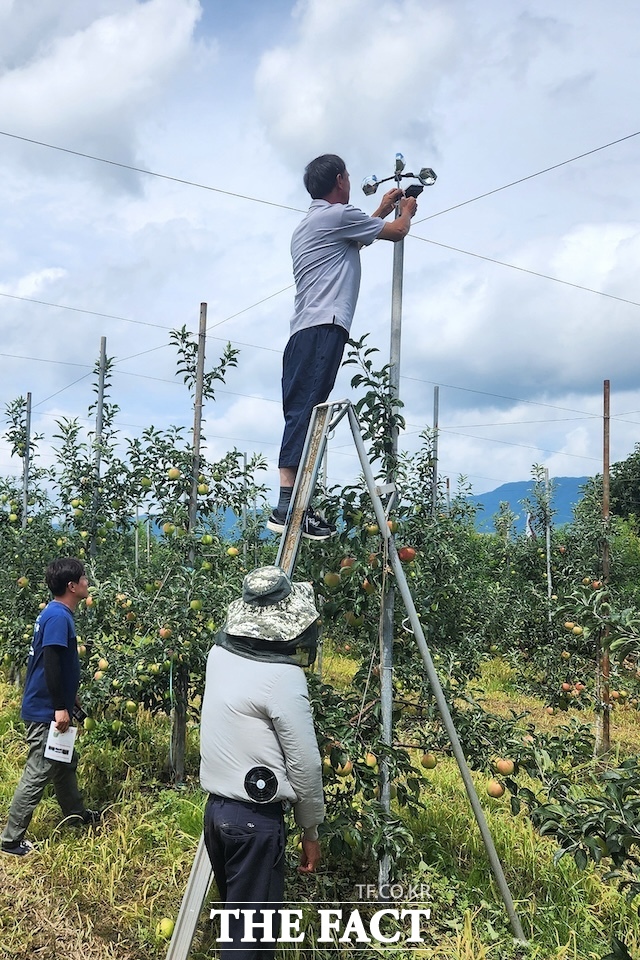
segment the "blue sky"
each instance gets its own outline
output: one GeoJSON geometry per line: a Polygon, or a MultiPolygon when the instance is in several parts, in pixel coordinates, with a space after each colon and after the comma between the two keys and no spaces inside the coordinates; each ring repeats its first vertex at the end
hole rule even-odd
{"type": "MultiPolygon", "coordinates": [[[[193,0],[68,0],[38,0],[30,5],[0,0],[0,369],[0,405],[32,391],[35,430],[46,434],[41,457],[46,463],[57,416],[84,416],[92,400],[90,376],[103,335],[117,362],[112,385],[123,438],[147,427],[192,422],[188,397],[178,378],[167,331],[183,324],[196,331],[200,301],[208,302],[208,357],[213,363],[228,338],[241,349],[239,365],[206,413],[210,456],[219,456],[232,447],[268,457],[273,485],[280,432],[279,377],[292,302],[289,239],[308,202],[301,180],[304,163],[322,151],[344,155],[352,178],[352,202],[371,212],[376,202],[358,189],[363,176],[391,174],[395,151],[402,150],[410,167],[434,166],[439,181],[424,193],[405,251],[401,392],[408,426],[401,443],[410,451],[432,419],[434,383],[440,385],[440,470],[452,483],[465,474],[477,493],[529,476],[532,463],[546,464],[552,476],[593,474],[601,469],[603,379],[612,381],[612,461],[629,455],[639,435],[640,397],[636,343],[640,246],[637,114],[639,20],[633,0],[605,6],[592,0],[561,6],[548,0],[446,0],[315,0],[223,3],[193,0]],[[29,139],[204,185],[205,189],[52,150],[29,139]]],[[[364,334],[388,357],[392,246],[381,242],[363,252],[363,280],[353,336],[364,334]]],[[[359,469],[346,435],[337,434],[329,453],[330,480],[348,483],[359,469]]],[[[340,373],[334,397],[351,396],[348,367],[340,373]]],[[[0,441],[0,471],[19,471],[0,441]]]]}

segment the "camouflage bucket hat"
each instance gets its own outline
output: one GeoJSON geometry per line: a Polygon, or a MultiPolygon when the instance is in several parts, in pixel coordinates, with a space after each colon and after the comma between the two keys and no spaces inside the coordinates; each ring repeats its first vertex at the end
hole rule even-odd
{"type": "Polygon", "coordinates": [[[243,583],[242,598],[232,602],[227,610],[227,619],[223,629],[228,635],[283,642],[288,642],[299,636],[320,617],[316,608],[312,584],[304,582],[293,583],[279,566],[265,566],[252,571],[245,576],[243,583]]]}

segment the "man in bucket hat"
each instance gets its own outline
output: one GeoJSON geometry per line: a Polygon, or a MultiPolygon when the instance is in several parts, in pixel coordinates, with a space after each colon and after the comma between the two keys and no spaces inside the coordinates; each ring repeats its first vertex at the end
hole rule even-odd
{"type": "Polygon", "coordinates": [[[312,873],[321,859],[317,828],[324,818],[321,762],[315,734],[306,680],[301,668],[312,664],[315,659],[319,617],[310,583],[293,583],[278,566],[264,566],[245,575],[241,598],[229,604],[226,620],[208,656],[201,719],[201,785],[210,794],[205,811],[204,837],[228,923],[229,941],[221,947],[221,960],[273,960],[279,928],[278,913],[284,894],[285,809],[292,807],[296,822],[303,832],[300,873],[312,873]],[[251,928],[242,910],[253,910],[251,928]],[[241,942],[246,935],[256,937],[256,943],[241,942]],[[273,911],[270,921],[264,910],[273,911]]]}

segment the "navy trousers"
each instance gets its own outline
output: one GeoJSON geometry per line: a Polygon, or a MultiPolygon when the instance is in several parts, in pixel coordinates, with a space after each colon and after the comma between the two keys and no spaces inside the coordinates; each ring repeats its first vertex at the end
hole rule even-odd
{"type": "Polygon", "coordinates": [[[339,324],[324,324],[303,329],[294,334],[287,343],[283,357],[282,391],[285,427],[277,466],[297,469],[301,458],[308,426],[314,405],[325,403],[333,387],[341,363],[348,332],[339,324]]]}
{"type": "MultiPolygon", "coordinates": [[[[261,804],[231,800],[211,795],[205,809],[204,836],[220,897],[225,910],[253,910],[255,922],[262,922],[261,909],[281,910],[284,895],[285,833],[283,810],[280,803],[261,804]]],[[[274,960],[276,944],[275,939],[279,934],[279,919],[276,913],[273,918],[273,940],[261,938],[260,930],[255,931],[256,943],[241,943],[245,932],[245,921],[241,912],[238,919],[230,918],[229,931],[232,943],[220,944],[220,960],[274,960]]]]}

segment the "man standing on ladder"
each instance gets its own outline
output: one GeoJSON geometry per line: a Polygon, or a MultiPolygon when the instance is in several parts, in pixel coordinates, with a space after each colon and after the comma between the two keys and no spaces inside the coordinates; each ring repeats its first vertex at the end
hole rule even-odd
{"type": "MultiPolygon", "coordinates": [[[[355,311],[361,276],[360,249],[378,239],[400,241],[409,233],[411,219],[418,208],[414,197],[404,197],[402,189],[394,188],[386,193],[372,217],[349,204],[350,180],[344,161],[336,155],[326,154],[311,161],[305,169],[304,184],[312,199],[308,213],[294,231],[291,246],[296,291],[293,316],[290,323],[290,337],[283,356],[282,392],[285,426],[279,457],[280,490],[278,503],[267,523],[267,529],[277,533],[284,532],[294,484],[313,407],[326,401],[334,385],[355,311]],[[397,205],[398,217],[387,224],[384,220],[397,205]]],[[[303,522],[302,536],[314,540],[328,539],[336,529],[309,507],[303,522]]]]}
{"type": "Polygon", "coordinates": [[[312,873],[321,859],[317,828],[324,818],[322,771],[305,676],[301,668],[315,662],[319,618],[311,583],[293,583],[279,566],[266,566],[246,574],[241,598],[229,604],[226,621],[208,657],[201,717],[201,785],[210,794],[205,810],[204,838],[228,924],[230,942],[222,946],[221,960],[273,960],[279,929],[277,910],[282,908],[284,892],[285,842],[284,809],[292,806],[295,820],[302,833],[301,873],[312,873]],[[253,935],[257,942],[241,941],[253,935]],[[262,911],[271,911],[272,921],[262,911]]]}

